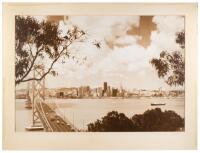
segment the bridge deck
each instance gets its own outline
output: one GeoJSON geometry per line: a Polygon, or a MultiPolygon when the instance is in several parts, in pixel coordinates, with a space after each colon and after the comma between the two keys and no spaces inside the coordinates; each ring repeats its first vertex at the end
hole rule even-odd
{"type": "MultiPolygon", "coordinates": [[[[74,131],[74,130],[69,123],[68,123],[53,110],[47,105],[49,104],[41,103],[42,106],[45,113],[46,118],[49,123],[51,128],[52,128],[53,132],[70,132],[74,131]]],[[[47,126],[45,121],[42,116],[44,114],[40,113],[42,112],[40,107],[38,107],[39,111],[38,109],[38,114],[40,117],[42,124],[43,122],[44,128],[47,130],[45,131],[49,131],[49,130],[48,126],[47,126]]]]}

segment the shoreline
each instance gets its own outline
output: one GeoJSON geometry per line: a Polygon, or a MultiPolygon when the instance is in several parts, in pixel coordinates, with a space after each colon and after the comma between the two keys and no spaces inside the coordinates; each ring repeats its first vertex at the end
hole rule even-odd
{"type": "Polygon", "coordinates": [[[112,100],[117,99],[115,100],[122,99],[154,99],[152,98],[158,99],[156,98],[160,99],[158,98],[163,99],[184,99],[185,97],[186,96],[176,97],[156,97],[146,96],[143,96],[139,97],[104,97],[100,98],[94,97],[90,97],[76,98],[64,98],[50,97],[45,97],[48,99],[70,99],[68,100],[75,99],[79,99],[77,100],[86,99],[114,99],[112,100]]]}

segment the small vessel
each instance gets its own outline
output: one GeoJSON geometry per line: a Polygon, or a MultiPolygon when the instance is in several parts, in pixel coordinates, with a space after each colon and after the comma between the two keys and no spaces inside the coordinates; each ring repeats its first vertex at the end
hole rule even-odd
{"type": "Polygon", "coordinates": [[[151,103],[151,106],[155,106],[166,105],[166,103],[151,103]]]}

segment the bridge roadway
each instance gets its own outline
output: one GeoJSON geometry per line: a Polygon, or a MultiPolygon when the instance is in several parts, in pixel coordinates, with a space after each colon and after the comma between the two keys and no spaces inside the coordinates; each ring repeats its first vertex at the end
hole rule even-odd
{"type": "Polygon", "coordinates": [[[41,121],[44,127],[45,131],[50,132],[70,132],[75,131],[75,129],[61,117],[47,104],[43,102],[39,103],[37,103],[37,107],[36,108],[41,121]]]}

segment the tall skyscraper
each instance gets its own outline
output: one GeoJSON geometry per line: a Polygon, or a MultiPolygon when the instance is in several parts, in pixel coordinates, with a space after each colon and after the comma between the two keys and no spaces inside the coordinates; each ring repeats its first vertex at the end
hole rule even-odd
{"type": "Polygon", "coordinates": [[[107,82],[104,82],[104,92],[108,91],[107,90],[107,82]]]}
{"type": "Polygon", "coordinates": [[[105,96],[107,89],[107,82],[104,82],[103,87],[103,91],[102,96],[105,96]]]}
{"type": "Polygon", "coordinates": [[[109,85],[107,88],[107,92],[106,92],[108,97],[112,96],[111,95],[111,89],[109,85]]]}

